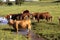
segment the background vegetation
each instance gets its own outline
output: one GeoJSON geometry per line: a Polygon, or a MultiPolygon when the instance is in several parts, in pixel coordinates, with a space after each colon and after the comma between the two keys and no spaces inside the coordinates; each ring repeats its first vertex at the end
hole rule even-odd
{"type": "MultiPolygon", "coordinates": [[[[27,9],[32,13],[33,12],[48,12],[53,16],[53,20],[51,24],[51,22],[47,22],[44,20],[42,21],[41,19],[39,23],[38,23],[33,20],[32,21],[32,31],[42,37],[46,39],[47,40],[60,40],[60,24],[58,22],[58,16],[60,16],[60,3],[46,2],[23,2],[25,3],[20,6],[18,5],[9,6],[5,5],[0,6],[0,16],[6,16],[7,14],[11,14],[20,13],[27,9]]],[[[14,34],[14,32],[10,30],[14,29],[13,28],[7,25],[0,25],[0,39],[3,40],[27,40],[26,37],[18,34],[19,35],[14,34]],[[3,30],[7,28],[8,28],[8,30],[3,30]]]]}

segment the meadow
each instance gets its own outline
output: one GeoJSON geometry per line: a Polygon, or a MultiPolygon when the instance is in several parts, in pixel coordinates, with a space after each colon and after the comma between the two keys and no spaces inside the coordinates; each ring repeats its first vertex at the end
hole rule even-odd
{"type": "MultiPolygon", "coordinates": [[[[0,16],[6,16],[7,14],[11,14],[20,13],[27,9],[32,13],[33,12],[49,12],[53,17],[53,18],[52,22],[47,22],[44,20],[40,20],[40,22],[38,23],[33,20],[32,21],[32,31],[42,37],[46,39],[47,40],[60,40],[60,25],[58,20],[58,16],[60,16],[60,3],[44,2],[24,2],[26,3],[22,4],[22,6],[16,5],[10,6],[4,5],[0,6],[0,16]]],[[[27,40],[27,38],[25,36],[13,34],[14,33],[10,30],[14,28],[10,27],[7,23],[7,25],[0,25],[0,40],[27,40]],[[4,30],[7,28],[8,28],[8,30],[4,30]]]]}

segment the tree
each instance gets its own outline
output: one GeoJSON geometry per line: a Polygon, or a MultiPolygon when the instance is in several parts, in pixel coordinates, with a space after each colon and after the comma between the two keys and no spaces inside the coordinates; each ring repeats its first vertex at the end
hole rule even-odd
{"type": "Polygon", "coordinates": [[[18,5],[19,4],[19,0],[15,0],[15,4],[18,5]]]}
{"type": "Polygon", "coordinates": [[[6,0],[7,5],[10,5],[8,6],[13,5],[12,1],[11,3],[10,0],[6,0]]]}
{"type": "Polygon", "coordinates": [[[9,2],[9,0],[6,0],[7,5],[9,2]]]}
{"type": "Polygon", "coordinates": [[[20,5],[25,1],[23,0],[15,0],[15,4],[18,5],[22,6],[20,5]]]}
{"type": "Polygon", "coordinates": [[[1,0],[0,0],[1,3],[3,1],[1,0]]]}
{"type": "Polygon", "coordinates": [[[4,5],[3,4],[2,0],[0,0],[0,5],[4,5]]]}
{"type": "Polygon", "coordinates": [[[55,2],[60,2],[60,0],[56,0],[55,2]]]}
{"type": "Polygon", "coordinates": [[[38,0],[41,1],[43,0],[38,0]]]}

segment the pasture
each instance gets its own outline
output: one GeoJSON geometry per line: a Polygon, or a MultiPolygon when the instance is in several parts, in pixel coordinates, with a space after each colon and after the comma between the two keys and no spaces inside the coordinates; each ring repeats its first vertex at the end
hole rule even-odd
{"type": "MultiPolygon", "coordinates": [[[[20,13],[27,9],[30,10],[31,14],[33,12],[46,12],[46,11],[50,13],[53,17],[53,18],[52,22],[47,22],[44,20],[42,21],[41,19],[39,23],[36,22],[32,20],[32,31],[42,37],[46,39],[47,40],[60,40],[60,25],[58,21],[58,16],[60,16],[60,3],[56,4],[58,3],[53,3],[49,2],[45,3],[46,2],[42,3],[44,2],[28,2],[23,4],[21,5],[23,6],[16,5],[10,6],[4,5],[0,6],[0,16],[4,16],[8,14],[11,14],[20,13]],[[27,3],[28,3],[28,4],[27,5],[27,3]]],[[[24,36],[18,34],[18,35],[12,33],[14,32],[10,30],[13,29],[13,28],[7,25],[0,25],[0,40],[26,40],[28,39],[24,36]],[[8,28],[8,29],[7,30],[7,28],[8,28]]]]}

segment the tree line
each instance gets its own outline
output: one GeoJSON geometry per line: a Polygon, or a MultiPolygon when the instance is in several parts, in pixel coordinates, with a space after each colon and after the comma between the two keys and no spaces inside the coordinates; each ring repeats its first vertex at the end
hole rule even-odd
{"type": "MultiPolygon", "coordinates": [[[[17,5],[21,5],[24,1],[25,0],[15,0],[14,4],[15,3],[17,5]]],[[[8,0],[5,1],[7,2],[3,2],[2,0],[0,0],[0,4],[7,3],[5,4],[12,5],[13,3],[8,0]]]]}
{"type": "MultiPolygon", "coordinates": [[[[15,2],[13,2],[17,5],[20,5],[21,7],[21,3],[22,5],[25,0],[15,0],[15,2]]],[[[11,3],[10,0],[6,0],[5,4],[6,3],[8,5],[13,5],[12,1],[11,3]]],[[[3,0],[0,0],[0,5],[4,4],[5,3],[1,1],[3,0]]],[[[55,2],[60,2],[60,0],[56,0],[55,2]]],[[[43,0],[38,0],[41,1],[43,0]]]]}

